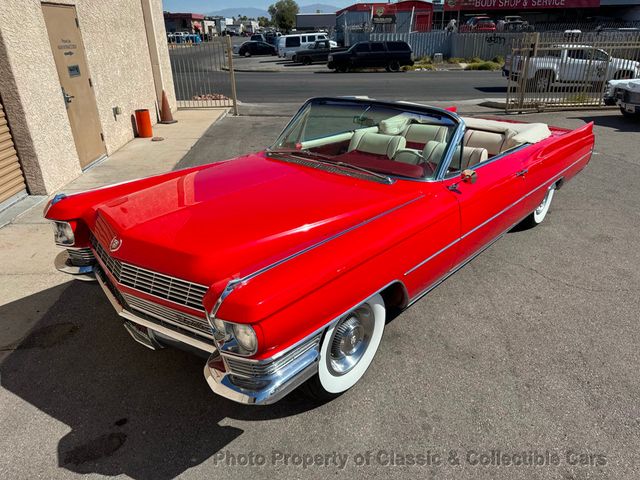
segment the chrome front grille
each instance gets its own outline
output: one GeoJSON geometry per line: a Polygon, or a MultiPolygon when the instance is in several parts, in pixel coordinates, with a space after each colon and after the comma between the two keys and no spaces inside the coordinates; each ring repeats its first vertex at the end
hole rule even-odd
{"type": "Polygon", "coordinates": [[[72,265],[79,266],[85,266],[93,264],[95,262],[95,258],[93,253],[91,249],[87,247],[88,248],[71,248],[67,249],[67,253],[70,261],[72,265]]]}
{"type": "Polygon", "coordinates": [[[246,359],[224,355],[223,359],[230,374],[248,378],[265,377],[272,375],[285,368],[303,355],[311,350],[318,350],[321,337],[321,334],[319,334],[295,347],[277,359],[267,363],[259,363],[250,361],[246,359]]]}
{"type": "Polygon", "coordinates": [[[173,309],[164,306],[126,293],[122,293],[123,298],[134,313],[142,313],[152,317],[156,320],[166,324],[170,328],[176,328],[185,329],[193,333],[204,336],[210,339],[213,338],[210,326],[205,319],[173,309]]]}
{"type": "Polygon", "coordinates": [[[121,285],[182,305],[204,312],[203,299],[208,287],[132,265],[118,260],[110,256],[95,237],[92,237],[92,244],[97,254],[112,275],[121,285]]]}

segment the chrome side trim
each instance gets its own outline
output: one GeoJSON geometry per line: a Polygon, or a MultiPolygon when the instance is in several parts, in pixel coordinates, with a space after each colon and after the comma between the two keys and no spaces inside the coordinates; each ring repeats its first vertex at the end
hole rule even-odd
{"type": "Polygon", "coordinates": [[[460,237],[416,265],[403,274],[406,276],[412,273],[448,249],[494,220],[539,190],[546,186],[549,187],[560,179],[564,173],[572,168],[586,157],[592,155],[592,150],[590,152],[584,155],[550,179],[546,181],[542,184],[529,192],[499,212],[464,234],[460,237]]]}
{"type": "Polygon", "coordinates": [[[238,285],[244,284],[264,273],[327,243],[383,217],[391,213],[407,206],[423,198],[426,195],[422,194],[417,197],[374,216],[358,224],[352,226],[338,233],[271,264],[241,278],[229,281],[222,293],[217,300],[210,314],[211,315],[210,324],[213,328],[212,322],[224,301],[238,285]]]}

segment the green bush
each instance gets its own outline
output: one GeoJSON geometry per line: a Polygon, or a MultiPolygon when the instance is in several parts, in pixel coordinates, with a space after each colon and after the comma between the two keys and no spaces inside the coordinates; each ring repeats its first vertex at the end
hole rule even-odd
{"type": "Polygon", "coordinates": [[[478,61],[480,62],[475,62],[468,64],[465,68],[465,70],[498,70],[502,68],[502,65],[498,63],[490,61],[478,61]]]}
{"type": "Polygon", "coordinates": [[[492,59],[492,62],[500,64],[504,64],[505,62],[505,60],[503,56],[498,55],[492,59]]]}

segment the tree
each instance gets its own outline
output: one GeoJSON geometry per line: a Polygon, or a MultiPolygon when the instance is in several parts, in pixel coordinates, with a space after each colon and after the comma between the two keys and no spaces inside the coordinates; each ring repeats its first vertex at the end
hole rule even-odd
{"type": "Polygon", "coordinates": [[[296,25],[296,16],[299,12],[299,7],[295,0],[280,0],[269,7],[268,11],[271,16],[272,22],[275,26],[282,30],[289,31],[296,25]]]}
{"type": "Polygon", "coordinates": [[[257,18],[257,22],[258,21],[260,27],[270,27],[272,24],[271,20],[269,18],[262,16],[261,16],[257,18]]]}

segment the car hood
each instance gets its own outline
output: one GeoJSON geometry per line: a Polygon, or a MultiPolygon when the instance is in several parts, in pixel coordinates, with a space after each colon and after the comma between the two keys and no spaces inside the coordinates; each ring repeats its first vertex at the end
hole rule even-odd
{"type": "Polygon", "coordinates": [[[246,275],[346,230],[406,202],[419,194],[397,185],[387,185],[268,158],[262,153],[216,164],[172,178],[95,206],[92,231],[106,250],[115,236],[121,240],[121,247],[110,255],[126,262],[205,285],[210,285],[220,280],[246,275]]]}

